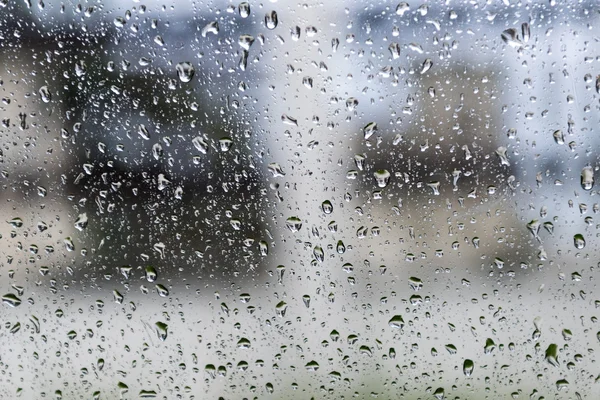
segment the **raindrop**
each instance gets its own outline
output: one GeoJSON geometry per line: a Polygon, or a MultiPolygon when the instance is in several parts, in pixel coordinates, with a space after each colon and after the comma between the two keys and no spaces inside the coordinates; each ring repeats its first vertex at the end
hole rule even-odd
{"type": "Polygon", "coordinates": [[[377,124],[374,122],[369,122],[363,129],[364,139],[367,140],[375,133],[377,132],[378,128],[377,129],[377,124]]]}
{"type": "Polygon", "coordinates": [[[278,16],[276,12],[277,11],[269,11],[265,16],[265,23],[266,27],[270,30],[272,30],[276,28],[278,24],[278,16]]]}
{"type": "Polygon", "coordinates": [[[381,169],[374,172],[374,176],[377,182],[378,187],[383,188],[387,186],[389,182],[391,176],[390,172],[384,169],[381,169]]]}
{"type": "Polygon", "coordinates": [[[176,68],[177,74],[181,82],[185,83],[189,83],[192,79],[193,78],[195,73],[195,69],[191,62],[181,62],[176,65],[176,68]]]}
{"type": "Polygon", "coordinates": [[[581,234],[575,234],[574,237],[574,244],[576,248],[580,250],[584,248],[586,244],[586,242],[584,236],[581,234]]]}
{"type": "Polygon", "coordinates": [[[333,206],[331,202],[332,201],[326,200],[321,204],[322,211],[326,214],[331,214],[333,211],[333,206]]]}
{"type": "Polygon", "coordinates": [[[388,325],[393,328],[398,329],[402,329],[404,326],[404,321],[401,315],[395,315],[389,320],[388,325]]]}
{"type": "Polygon", "coordinates": [[[550,344],[546,350],[545,353],[545,360],[551,365],[555,367],[559,367],[558,354],[558,346],[555,344],[550,344]]]}
{"type": "Polygon", "coordinates": [[[393,59],[398,59],[400,56],[400,50],[401,52],[400,46],[398,43],[394,42],[389,45],[388,48],[391,54],[393,59]]]}
{"type": "Polygon", "coordinates": [[[39,94],[41,98],[44,103],[48,103],[51,101],[52,97],[51,93],[48,88],[47,86],[42,86],[39,90],[39,94]]]}
{"type": "Polygon", "coordinates": [[[250,5],[248,2],[241,2],[238,7],[239,15],[243,18],[247,18],[250,14],[251,10],[250,5]]]}
{"type": "Polygon", "coordinates": [[[503,41],[507,44],[512,47],[522,47],[522,43],[518,36],[518,31],[514,28],[509,28],[502,32],[501,37],[503,41]]]}
{"type": "Polygon", "coordinates": [[[280,317],[285,317],[285,314],[287,310],[287,303],[283,301],[280,301],[276,306],[276,314],[280,317]]]}
{"type": "Polygon", "coordinates": [[[431,69],[433,65],[433,61],[431,59],[427,59],[423,62],[422,67],[422,68],[420,72],[421,74],[425,74],[427,72],[431,69]]]}
{"type": "Polygon", "coordinates": [[[210,22],[202,28],[201,33],[201,37],[205,37],[210,33],[216,35],[219,33],[219,28],[218,21],[213,21],[211,22],[210,22]]]}
{"type": "Polygon", "coordinates": [[[463,364],[463,372],[465,375],[466,376],[471,376],[474,369],[474,363],[473,361],[469,359],[465,359],[464,363],[463,364]]]}
{"type": "Polygon", "coordinates": [[[582,169],[581,174],[581,186],[584,190],[588,190],[588,191],[592,189],[594,185],[594,172],[592,168],[593,167],[587,166],[582,169]]]}
{"type": "Polygon", "coordinates": [[[555,130],[553,133],[553,137],[556,143],[560,145],[562,145],[565,143],[564,138],[564,134],[562,130],[555,130]]]}
{"type": "Polygon", "coordinates": [[[7,305],[11,307],[15,307],[19,306],[22,302],[20,298],[15,295],[11,293],[9,293],[2,296],[2,302],[7,305]]]}
{"type": "Polygon", "coordinates": [[[288,229],[292,232],[298,232],[302,227],[302,222],[298,217],[292,216],[294,217],[289,217],[286,221],[286,225],[288,229]]]}
{"type": "Polygon", "coordinates": [[[156,333],[160,341],[165,341],[168,335],[168,325],[163,322],[160,322],[160,321],[155,323],[155,327],[156,333]]]}

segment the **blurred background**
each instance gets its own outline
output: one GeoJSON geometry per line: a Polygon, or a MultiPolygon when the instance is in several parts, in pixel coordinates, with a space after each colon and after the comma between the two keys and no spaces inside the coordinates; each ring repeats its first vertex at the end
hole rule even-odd
{"type": "Polygon", "coordinates": [[[0,398],[104,399],[133,398],[190,399],[346,399],[350,398],[465,399],[529,398],[590,399],[600,396],[597,352],[600,335],[596,313],[600,300],[595,282],[598,227],[597,177],[600,82],[598,78],[600,8],[595,1],[546,1],[346,2],[113,1],[66,2],[0,0],[0,163],[2,215],[0,250],[0,398]]]}

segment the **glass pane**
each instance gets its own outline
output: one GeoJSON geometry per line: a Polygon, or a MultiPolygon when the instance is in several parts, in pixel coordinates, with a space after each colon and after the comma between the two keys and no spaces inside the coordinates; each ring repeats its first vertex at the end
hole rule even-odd
{"type": "Polygon", "coordinates": [[[0,272],[1,319],[0,398],[102,399],[133,398],[190,399],[347,399],[351,398],[416,399],[592,399],[600,397],[597,351],[600,334],[596,313],[600,300],[595,281],[597,267],[599,143],[598,4],[593,1],[462,1],[394,3],[377,1],[265,2],[117,0],[75,2],[0,0],[0,162],[2,209],[0,272]]]}

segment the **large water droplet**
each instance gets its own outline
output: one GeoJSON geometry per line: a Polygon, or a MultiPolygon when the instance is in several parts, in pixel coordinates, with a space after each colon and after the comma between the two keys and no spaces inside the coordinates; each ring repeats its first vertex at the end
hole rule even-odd
{"type": "Polygon", "coordinates": [[[241,2],[238,7],[239,15],[243,18],[247,18],[250,14],[251,10],[250,5],[248,2],[241,2]]]}
{"type": "Polygon", "coordinates": [[[363,129],[364,139],[368,140],[373,134],[377,132],[378,128],[377,129],[377,124],[374,122],[369,122],[363,129]]]}
{"type": "Polygon", "coordinates": [[[276,306],[276,314],[281,317],[284,317],[287,310],[287,303],[283,301],[280,301],[276,306]]]}
{"type": "Polygon", "coordinates": [[[265,24],[268,29],[272,30],[276,28],[278,24],[278,16],[276,12],[277,11],[269,11],[265,16],[265,24]]]}
{"type": "Polygon", "coordinates": [[[302,227],[302,222],[298,217],[292,216],[294,217],[289,217],[286,221],[286,225],[288,229],[292,232],[298,232],[302,227]]]}
{"type": "Polygon", "coordinates": [[[588,190],[588,191],[592,189],[594,185],[594,171],[592,167],[591,166],[587,166],[582,169],[581,174],[581,186],[584,190],[588,190]]]}
{"type": "Polygon", "coordinates": [[[545,355],[545,360],[551,365],[555,367],[559,367],[558,354],[558,348],[557,344],[550,344],[546,350],[545,355]]]}
{"type": "Polygon", "coordinates": [[[39,94],[41,98],[44,103],[48,103],[51,101],[52,97],[51,93],[47,86],[42,86],[39,90],[39,94]]]}
{"type": "Polygon", "coordinates": [[[474,369],[474,363],[473,361],[469,359],[465,359],[464,363],[463,364],[463,372],[465,375],[466,376],[471,376],[474,369]]]}
{"type": "Polygon", "coordinates": [[[404,321],[401,315],[395,315],[390,319],[388,323],[390,327],[397,329],[402,329],[404,325],[404,321]]]}
{"type": "Polygon", "coordinates": [[[381,169],[374,172],[374,176],[377,182],[378,187],[383,188],[387,186],[389,182],[391,176],[390,172],[384,169],[381,169]]]}
{"type": "Polygon", "coordinates": [[[155,323],[155,325],[156,333],[160,341],[165,341],[168,335],[168,325],[163,322],[160,322],[160,321],[155,323]]]}
{"type": "Polygon", "coordinates": [[[195,73],[195,69],[191,62],[181,62],[177,64],[176,68],[177,74],[181,82],[185,83],[189,83],[192,79],[193,78],[195,73]]]}
{"type": "Polygon", "coordinates": [[[2,296],[2,302],[7,305],[11,307],[16,307],[20,305],[22,301],[20,298],[15,295],[11,293],[9,293],[2,296]]]}
{"type": "Polygon", "coordinates": [[[574,235],[574,244],[576,248],[580,250],[584,248],[586,244],[586,242],[584,236],[581,234],[578,234],[574,235]]]}

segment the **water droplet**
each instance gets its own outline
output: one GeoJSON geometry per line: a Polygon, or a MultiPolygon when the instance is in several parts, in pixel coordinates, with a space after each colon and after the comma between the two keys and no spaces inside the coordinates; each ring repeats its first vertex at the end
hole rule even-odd
{"type": "Polygon", "coordinates": [[[333,211],[333,206],[331,202],[332,201],[326,200],[321,204],[322,211],[326,214],[331,214],[333,211]]]}
{"type": "Polygon", "coordinates": [[[319,365],[316,361],[312,360],[305,365],[306,370],[313,372],[317,371],[319,369],[319,365]]]}
{"type": "Polygon", "coordinates": [[[435,195],[440,195],[439,189],[440,185],[440,182],[438,181],[434,181],[427,183],[427,185],[432,191],[432,194],[435,195]]]}
{"type": "Polygon", "coordinates": [[[287,310],[287,303],[283,301],[280,301],[276,306],[276,314],[280,317],[284,317],[287,310]]]}
{"type": "Polygon", "coordinates": [[[7,305],[11,307],[16,307],[20,305],[22,301],[20,298],[13,294],[9,293],[2,296],[2,302],[7,305]]]}
{"type": "Polygon", "coordinates": [[[195,73],[195,69],[191,62],[181,62],[176,65],[176,68],[177,74],[181,82],[185,83],[189,83],[192,79],[193,78],[195,73]]]}
{"type": "Polygon", "coordinates": [[[159,296],[164,297],[168,297],[169,295],[169,291],[164,285],[160,284],[156,284],[155,287],[159,296]]]}
{"type": "Polygon", "coordinates": [[[423,62],[422,67],[422,68],[420,72],[421,74],[425,74],[427,72],[431,69],[433,65],[433,61],[431,59],[427,59],[423,62]]]}
{"type": "Polygon", "coordinates": [[[160,321],[155,323],[155,327],[156,333],[160,341],[165,341],[168,335],[168,325],[163,322],[160,322],[160,321]]]}
{"type": "Polygon", "coordinates": [[[521,47],[524,45],[523,44],[519,38],[517,29],[513,28],[509,28],[502,32],[501,37],[503,41],[507,44],[512,47],[521,47]]]}
{"type": "Polygon", "coordinates": [[[296,119],[292,117],[287,115],[288,114],[283,114],[281,117],[282,122],[287,125],[296,126],[298,126],[298,123],[296,119]]]}
{"type": "Polygon", "coordinates": [[[574,235],[574,244],[576,248],[580,250],[584,248],[586,244],[586,242],[584,236],[581,234],[578,234],[574,235]]]}
{"type": "Polygon", "coordinates": [[[396,14],[402,16],[410,9],[409,4],[406,2],[401,2],[397,5],[396,10],[396,14]]]}
{"type": "Polygon", "coordinates": [[[202,153],[203,154],[207,154],[209,148],[209,144],[201,137],[199,136],[192,139],[192,143],[196,149],[202,153]]]}
{"type": "Polygon", "coordinates": [[[79,230],[80,231],[82,231],[87,227],[88,223],[87,213],[83,213],[81,214],[80,214],[74,224],[75,228],[79,230]]]}
{"type": "Polygon", "coordinates": [[[243,49],[248,50],[249,50],[252,44],[254,43],[255,39],[252,35],[244,34],[239,36],[238,43],[243,49]]]}
{"type": "Polygon", "coordinates": [[[250,5],[248,2],[241,2],[238,7],[239,15],[243,18],[247,18],[250,14],[251,10],[250,5]]]}
{"type": "Polygon", "coordinates": [[[138,127],[138,134],[141,138],[145,140],[149,140],[150,139],[150,135],[148,130],[144,124],[140,124],[138,127]]]}
{"type": "Polygon", "coordinates": [[[51,101],[52,97],[51,93],[48,88],[47,86],[42,86],[39,90],[39,94],[41,98],[44,103],[48,103],[51,101]]]}
{"type": "Polygon", "coordinates": [[[211,22],[210,22],[202,28],[201,33],[201,37],[205,37],[210,33],[216,36],[219,32],[219,28],[218,21],[213,21],[211,22]]]}
{"type": "Polygon", "coordinates": [[[275,163],[270,163],[268,166],[269,171],[271,172],[273,177],[282,177],[286,175],[282,168],[280,164],[273,162],[275,163]]]}
{"type": "Polygon", "coordinates": [[[375,133],[377,132],[378,128],[377,129],[377,124],[374,122],[369,122],[363,129],[364,139],[367,140],[375,133]]]}
{"type": "Polygon", "coordinates": [[[301,35],[301,29],[300,27],[296,25],[290,29],[290,35],[292,39],[292,40],[297,41],[300,39],[301,35]]]}
{"type": "Polygon", "coordinates": [[[508,166],[510,166],[510,163],[506,154],[508,148],[501,146],[497,148],[496,153],[496,154],[500,160],[501,165],[508,166]]]}
{"type": "Polygon", "coordinates": [[[490,338],[489,337],[486,341],[484,348],[484,353],[486,354],[491,354],[496,347],[496,346],[495,342],[490,338]]]}
{"type": "Polygon", "coordinates": [[[402,329],[404,326],[404,321],[401,315],[395,315],[389,320],[388,325],[393,328],[398,329],[402,329]]]}
{"type": "Polygon", "coordinates": [[[559,367],[558,354],[558,346],[555,344],[550,344],[546,350],[545,353],[545,360],[551,365],[555,367],[559,367]]]}
{"type": "Polygon", "coordinates": [[[384,169],[381,169],[374,172],[374,176],[377,182],[378,187],[383,188],[387,186],[389,182],[391,176],[390,172],[384,169]]]}
{"type": "Polygon", "coordinates": [[[141,390],[139,393],[139,398],[153,398],[157,397],[157,392],[153,390],[141,390]]]}
{"type": "Polygon", "coordinates": [[[81,77],[87,74],[87,66],[84,60],[78,60],[75,64],[75,73],[77,77],[81,77]]]}
{"type": "Polygon", "coordinates": [[[561,379],[557,381],[556,382],[556,387],[558,391],[560,391],[564,389],[567,389],[569,385],[569,382],[565,379],[561,379]]]}
{"type": "Polygon", "coordinates": [[[7,223],[11,224],[14,228],[19,228],[23,226],[23,222],[21,218],[17,217],[13,218],[7,223]]]}
{"type": "Polygon", "coordinates": [[[306,308],[309,308],[310,306],[310,301],[311,299],[309,295],[303,295],[302,298],[304,304],[306,308]]]}
{"type": "Polygon", "coordinates": [[[433,394],[436,399],[439,400],[444,400],[445,396],[445,392],[444,388],[437,388],[433,394]]]}
{"type": "Polygon", "coordinates": [[[265,14],[265,23],[266,27],[270,30],[272,30],[276,28],[278,24],[278,16],[276,12],[277,11],[271,11],[265,14]]]}
{"type": "Polygon", "coordinates": [[[474,369],[474,363],[473,361],[469,359],[465,359],[464,363],[463,364],[463,372],[465,375],[466,376],[471,376],[474,369]]]}
{"type": "Polygon", "coordinates": [[[562,130],[555,130],[553,133],[553,137],[556,143],[560,145],[562,145],[565,143],[564,138],[564,134],[562,130]]]}
{"type": "Polygon", "coordinates": [[[582,169],[581,174],[581,186],[584,190],[588,190],[588,191],[592,189],[594,185],[594,172],[592,167],[588,166],[587,166],[582,169]]]}
{"type": "Polygon", "coordinates": [[[156,269],[152,266],[147,266],[145,269],[145,275],[148,282],[155,282],[158,276],[156,269]]]}
{"type": "Polygon", "coordinates": [[[400,56],[400,50],[401,52],[400,46],[398,43],[394,42],[389,45],[388,48],[391,54],[393,59],[398,59],[400,56]]]}
{"type": "Polygon", "coordinates": [[[288,229],[292,232],[298,232],[302,227],[302,222],[298,217],[292,216],[294,217],[289,217],[286,221],[286,225],[288,229]]]}
{"type": "Polygon", "coordinates": [[[423,288],[423,283],[421,279],[416,277],[410,277],[408,283],[409,281],[409,286],[412,290],[417,291],[418,291],[423,288]]]}
{"type": "Polygon", "coordinates": [[[324,253],[323,249],[319,246],[316,246],[313,251],[313,254],[315,258],[318,262],[323,262],[324,260],[324,253]]]}
{"type": "Polygon", "coordinates": [[[251,347],[251,343],[249,339],[245,338],[240,338],[237,343],[237,347],[241,349],[248,349],[251,347]]]}

